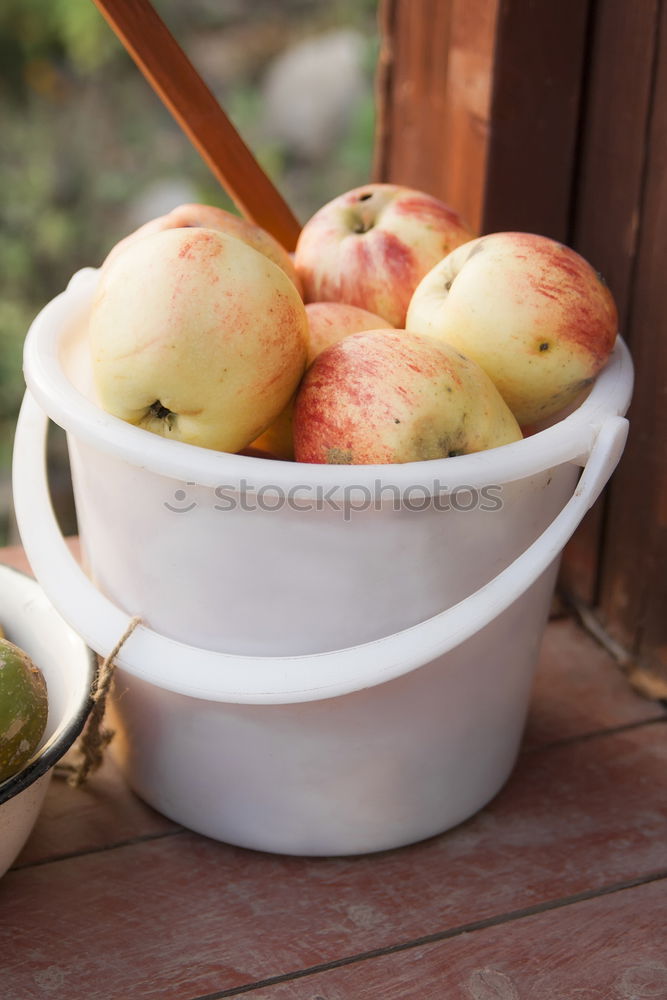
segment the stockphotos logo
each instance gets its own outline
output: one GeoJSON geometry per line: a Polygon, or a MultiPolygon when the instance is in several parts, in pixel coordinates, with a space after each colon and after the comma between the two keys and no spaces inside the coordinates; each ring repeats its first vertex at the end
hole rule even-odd
{"type": "Polygon", "coordinates": [[[468,512],[472,511],[495,512],[503,508],[502,485],[486,485],[480,488],[460,484],[450,489],[437,479],[428,490],[422,483],[401,488],[375,479],[373,487],[358,485],[326,488],[309,484],[296,484],[286,488],[276,484],[265,484],[258,488],[243,479],[236,485],[219,485],[212,489],[196,487],[195,482],[188,482],[174,491],[173,497],[162,505],[171,513],[185,514],[201,508],[224,512],[239,510],[254,512],[277,512],[282,510],[307,511],[326,509],[340,513],[345,521],[349,521],[356,514],[371,510],[416,511],[426,510],[468,512]]]}

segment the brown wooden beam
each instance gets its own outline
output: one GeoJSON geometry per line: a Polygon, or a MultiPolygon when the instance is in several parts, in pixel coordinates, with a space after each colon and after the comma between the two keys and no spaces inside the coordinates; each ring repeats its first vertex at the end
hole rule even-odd
{"type": "MultiPolygon", "coordinates": [[[[634,654],[633,680],[647,695],[667,698],[667,463],[667,284],[664,277],[667,260],[667,4],[645,4],[656,12],[655,57],[647,59],[649,73],[653,70],[647,89],[648,130],[642,146],[644,155],[636,237],[630,234],[633,245],[636,239],[636,258],[626,296],[625,328],[635,363],[636,381],[630,415],[631,431],[624,458],[615,476],[605,527],[600,596],[600,617],[612,636],[634,654]]],[[[625,114],[626,123],[633,119],[630,109],[625,114]]]]}
{"type": "Polygon", "coordinates": [[[500,0],[380,0],[381,47],[377,86],[378,128],[374,177],[417,187],[438,196],[457,209],[475,231],[479,231],[482,218],[496,17],[500,0]]]}
{"type": "MultiPolygon", "coordinates": [[[[640,221],[642,188],[645,167],[658,12],[655,0],[632,4],[619,0],[606,0],[598,4],[590,38],[576,187],[573,197],[573,218],[569,241],[603,274],[614,295],[619,309],[619,327],[626,339],[632,339],[630,320],[640,221]]],[[[628,449],[614,480],[566,549],[561,572],[561,583],[575,602],[595,607],[601,594],[601,551],[606,544],[610,558],[615,545],[623,543],[613,534],[604,530],[607,499],[621,489],[625,467],[635,446],[634,416],[628,449]]]]}
{"type": "Polygon", "coordinates": [[[667,27],[667,0],[492,0],[383,0],[380,7],[383,39],[379,89],[379,136],[376,177],[417,186],[447,200],[480,232],[516,229],[544,233],[576,247],[605,277],[618,303],[621,331],[630,344],[637,370],[628,448],[608,490],[565,551],[561,580],[576,602],[585,605],[627,660],[635,663],[635,682],[647,693],[667,697],[667,331],[667,27]]]}
{"type": "Polygon", "coordinates": [[[529,3],[524,0],[502,0],[497,24],[482,228],[486,232],[512,230],[536,232],[564,241],[568,236],[580,119],[581,96],[584,77],[590,3],[586,0],[541,0],[529,3]]]}

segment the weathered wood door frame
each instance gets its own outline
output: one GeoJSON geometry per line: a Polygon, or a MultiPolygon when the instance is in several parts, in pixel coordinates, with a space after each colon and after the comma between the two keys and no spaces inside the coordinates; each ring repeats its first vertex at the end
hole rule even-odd
{"type": "Polygon", "coordinates": [[[577,606],[591,615],[641,689],[652,696],[667,697],[667,210],[667,3],[662,0],[403,0],[379,0],[381,44],[377,81],[378,107],[375,177],[427,189],[455,206],[479,233],[515,229],[544,233],[575,247],[605,276],[618,302],[622,333],[630,345],[636,368],[636,389],[630,413],[631,431],[626,452],[610,486],[564,553],[561,586],[577,606]]]}

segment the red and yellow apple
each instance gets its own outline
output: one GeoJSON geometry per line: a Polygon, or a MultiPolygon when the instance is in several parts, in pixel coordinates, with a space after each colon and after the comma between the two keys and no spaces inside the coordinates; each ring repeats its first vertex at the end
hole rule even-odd
{"type": "Polygon", "coordinates": [[[291,256],[279,242],[264,229],[218,207],[195,203],[189,203],[178,206],[168,213],[149,221],[117,243],[109,253],[103,265],[104,268],[137,239],[168,229],[194,227],[211,229],[226,233],[244,242],[270,259],[287,274],[301,293],[301,285],[291,256]]]}
{"type": "MultiPolygon", "coordinates": [[[[386,321],[377,315],[345,303],[318,302],[305,305],[308,322],[308,348],[306,369],[322,351],[332,344],[354,333],[386,326],[386,321]]],[[[276,419],[257,440],[253,442],[253,448],[284,460],[294,460],[293,427],[293,398],[276,419]]]]}
{"type": "Polygon", "coordinates": [[[373,183],[352,190],[332,200],[317,211],[305,224],[298,240],[294,259],[306,302],[323,301],[345,302],[381,315],[391,326],[402,327],[412,293],[423,276],[450,251],[473,236],[455,212],[441,201],[425,193],[398,185],[373,183]]]}
{"type": "Polygon", "coordinates": [[[307,363],[307,368],[324,349],[354,333],[391,326],[384,318],[377,314],[362,308],[342,302],[312,302],[305,305],[308,320],[309,336],[309,345],[307,363]]]}
{"type": "Polygon", "coordinates": [[[518,424],[488,376],[473,362],[442,341],[424,335],[395,329],[368,331],[350,336],[324,350],[309,368],[296,395],[294,414],[295,457],[301,462],[335,464],[384,464],[428,460],[470,453],[516,441],[522,437],[518,424]]]}
{"type": "Polygon", "coordinates": [[[165,229],[136,240],[103,269],[90,317],[89,338],[94,385],[101,406],[111,414],[165,437],[209,448],[235,452],[249,445],[279,414],[293,394],[305,368],[308,345],[307,319],[302,299],[286,274],[264,255],[229,234],[204,228],[165,229]]]}
{"type": "Polygon", "coordinates": [[[475,361],[488,373],[522,427],[533,424],[553,415],[572,402],[604,366],[614,346],[617,332],[617,310],[611,293],[593,267],[575,251],[549,238],[528,233],[509,232],[486,235],[459,247],[432,268],[417,287],[410,302],[406,322],[407,329],[444,340],[475,361]]]}

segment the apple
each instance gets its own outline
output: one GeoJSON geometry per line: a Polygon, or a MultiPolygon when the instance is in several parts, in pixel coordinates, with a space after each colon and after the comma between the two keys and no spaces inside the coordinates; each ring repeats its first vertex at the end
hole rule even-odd
{"type": "Polygon", "coordinates": [[[294,285],[280,268],[259,252],[229,234],[204,228],[165,229],[134,241],[103,270],[89,320],[92,374],[100,406],[116,416],[165,437],[209,448],[235,452],[247,446],[276,418],[293,394],[305,368],[308,339],[306,309],[294,285]]]}
{"type": "Polygon", "coordinates": [[[275,460],[280,460],[280,456],[276,454],[260,448],[256,448],[252,445],[240,450],[237,454],[248,457],[275,460]]]}
{"type": "Polygon", "coordinates": [[[384,464],[428,460],[470,453],[520,440],[521,429],[488,376],[476,364],[445,343],[434,338],[402,330],[389,329],[364,332],[350,336],[323,351],[308,370],[297,393],[294,410],[294,436],[296,461],[325,464],[384,464]]]}
{"type": "Polygon", "coordinates": [[[108,255],[102,266],[105,267],[136,240],[166,229],[194,227],[218,230],[240,239],[270,259],[287,274],[301,293],[301,285],[291,256],[274,237],[262,228],[218,207],[195,203],[187,203],[174,208],[171,212],[149,221],[115,245],[108,255]]]}
{"type": "Polygon", "coordinates": [[[444,340],[477,362],[489,374],[521,426],[536,424],[563,409],[589,384],[605,364],[613,348],[617,332],[617,311],[611,292],[590,264],[573,250],[547,237],[526,233],[510,232],[486,235],[457,248],[429,271],[415,290],[407,313],[406,328],[444,340]]]}
{"type": "Polygon", "coordinates": [[[48,716],[48,692],[44,675],[25,651],[4,637],[0,637],[0,783],[23,768],[38,747],[46,728],[48,716]]]}
{"type": "MultiPolygon", "coordinates": [[[[309,342],[306,367],[327,347],[356,332],[386,327],[386,322],[378,315],[345,303],[327,302],[316,302],[305,305],[308,322],[308,338],[309,342]]],[[[253,442],[253,447],[260,452],[267,451],[273,456],[286,460],[294,460],[293,429],[293,399],[288,404],[275,420],[257,440],[253,442]]]]}
{"type": "Polygon", "coordinates": [[[354,333],[391,326],[384,318],[377,314],[362,308],[342,302],[310,302],[305,307],[308,319],[309,343],[307,362],[307,368],[324,349],[354,333]]]}
{"type": "Polygon", "coordinates": [[[440,260],[457,246],[470,240],[473,236],[455,212],[441,201],[425,193],[398,185],[372,183],[352,190],[334,199],[317,211],[305,224],[298,239],[294,261],[301,281],[305,301],[339,301],[358,306],[380,315],[392,326],[403,327],[407,308],[413,291],[423,276],[440,260]]]}

